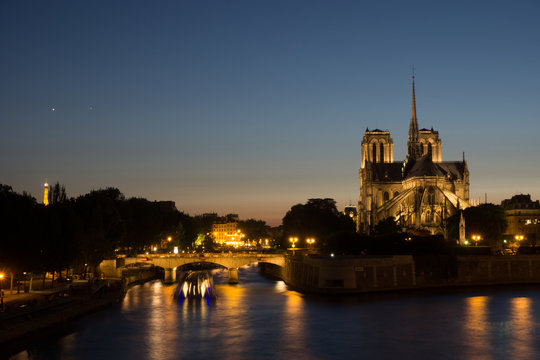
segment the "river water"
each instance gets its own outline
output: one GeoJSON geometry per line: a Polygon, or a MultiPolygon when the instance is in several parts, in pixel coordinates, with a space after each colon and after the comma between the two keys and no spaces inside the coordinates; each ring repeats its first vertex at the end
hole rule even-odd
{"type": "Polygon", "coordinates": [[[214,275],[215,289],[219,297],[214,301],[178,301],[173,299],[174,286],[156,281],[133,287],[128,292],[122,304],[79,319],[62,332],[28,345],[27,349],[13,356],[12,359],[284,359],[502,359],[540,359],[540,289],[519,287],[485,288],[456,293],[402,294],[375,296],[320,297],[308,296],[289,290],[282,281],[271,280],[259,275],[256,266],[239,269],[239,285],[228,285],[227,271],[216,271],[214,275]]]}

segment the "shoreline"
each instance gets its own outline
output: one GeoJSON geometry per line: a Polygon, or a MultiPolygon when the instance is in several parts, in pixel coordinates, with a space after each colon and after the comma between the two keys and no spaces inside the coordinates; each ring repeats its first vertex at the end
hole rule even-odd
{"type": "Polygon", "coordinates": [[[12,353],[21,347],[21,343],[34,336],[38,335],[47,329],[52,329],[63,325],[88,314],[119,303],[123,300],[125,293],[125,286],[120,282],[103,281],[93,288],[89,285],[75,289],[77,293],[70,296],[61,295],[51,300],[47,300],[46,296],[39,301],[23,308],[18,307],[9,311],[0,313],[0,344],[3,352],[12,353]]]}

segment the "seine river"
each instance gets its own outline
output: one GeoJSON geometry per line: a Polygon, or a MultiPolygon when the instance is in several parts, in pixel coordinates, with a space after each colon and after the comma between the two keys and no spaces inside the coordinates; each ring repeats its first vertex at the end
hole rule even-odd
{"type": "Polygon", "coordinates": [[[256,267],[239,269],[239,285],[227,285],[227,271],[218,271],[214,273],[215,289],[219,297],[209,304],[205,301],[187,301],[180,303],[172,298],[174,287],[156,281],[133,287],[128,292],[122,304],[80,319],[63,332],[29,345],[27,349],[12,357],[14,359],[302,359],[540,359],[539,321],[540,317],[540,289],[507,287],[499,289],[487,288],[458,293],[418,294],[398,294],[373,297],[315,297],[288,290],[284,282],[271,280],[259,275],[256,267]]]}

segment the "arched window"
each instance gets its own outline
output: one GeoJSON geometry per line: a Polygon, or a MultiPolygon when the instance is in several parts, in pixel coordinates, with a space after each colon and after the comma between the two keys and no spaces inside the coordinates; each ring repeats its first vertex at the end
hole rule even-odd
{"type": "Polygon", "coordinates": [[[395,194],[393,195],[394,197],[398,196],[399,193],[397,191],[393,193],[395,194]]]}
{"type": "Polygon", "coordinates": [[[432,144],[430,143],[428,143],[427,148],[427,152],[432,159],[432,144]]]}
{"type": "Polygon", "coordinates": [[[433,221],[433,215],[431,211],[429,210],[427,210],[425,214],[425,219],[426,223],[432,223],[433,221]]]}
{"type": "Polygon", "coordinates": [[[385,202],[389,200],[389,194],[388,192],[384,192],[383,197],[383,201],[385,202]]]}
{"type": "Polygon", "coordinates": [[[377,153],[377,144],[375,143],[373,143],[372,148],[372,161],[373,163],[377,162],[376,151],[377,153]]]}
{"type": "Polygon", "coordinates": [[[379,160],[381,163],[384,162],[384,145],[385,144],[381,143],[379,149],[379,156],[380,156],[379,160]]]}
{"type": "Polygon", "coordinates": [[[427,198],[427,204],[431,205],[435,204],[435,191],[434,187],[430,186],[428,189],[427,198]]]}

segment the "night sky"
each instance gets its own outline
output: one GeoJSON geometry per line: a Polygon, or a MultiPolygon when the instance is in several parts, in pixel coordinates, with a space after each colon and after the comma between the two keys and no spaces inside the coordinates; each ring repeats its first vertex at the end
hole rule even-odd
{"type": "Polygon", "coordinates": [[[17,192],[28,191],[41,202],[43,182],[64,184],[70,197],[108,186],[118,187],[125,195],[175,201],[178,209],[193,215],[207,212],[238,213],[241,218],[256,217],[277,225],[291,206],[317,196],[337,199],[339,208],[358,201],[361,140],[366,127],[390,130],[394,143],[394,160],[404,160],[410,115],[412,64],[415,68],[418,126],[440,131],[444,160],[460,160],[464,150],[470,171],[471,196],[497,203],[517,193],[530,193],[535,200],[540,198],[540,1],[277,1],[1,1],[0,7],[0,183],[11,185],[17,192]]]}

